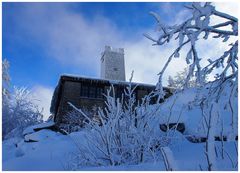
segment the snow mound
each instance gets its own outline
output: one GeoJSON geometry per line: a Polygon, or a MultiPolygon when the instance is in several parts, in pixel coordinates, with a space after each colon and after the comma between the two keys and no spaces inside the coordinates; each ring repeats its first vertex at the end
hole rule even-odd
{"type": "Polygon", "coordinates": [[[24,138],[25,142],[35,142],[47,139],[48,138],[52,138],[57,135],[56,134],[56,133],[52,131],[47,129],[42,129],[44,130],[41,130],[37,132],[25,135],[24,138]]]}
{"type": "Polygon", "coordinates": [[[27,127],[23,132],[23,134],[24,136],[28,134],[33,133],[36,131],[41,129],[50,127],[55,125],[56,124],[52,121],[48,121],[50,122],[46,122],[39,124],[27,127]]]}
{"type": "MultiPolygon", "coordinates": [[[[162,124],[167,124],[182,123],[185,125],[185,129],[184,134],[187,135],[192,135],[202,137],[206,136],[207,130],[205,123],[206,119],[205,121],[203,114],[203,110],[201,107],[201,100],[206,99],[213,96],[209,95],[211,87],[207,86],[203,88],[191,88],[178,92],[169,98],[163,103],[160,105],[158,110],[156,114],[156,118],[154,121],[156,127],[159,126],[155,123],[162,124]]],[[[229,100],[231,92],[230,93],[231,82],[221,91],[217,105],[217,116],[218,114],[217,122],[216,135],[221,137],[221,135],[225,136],[229,139],[235,140],[235,136],[239,135],[238,134],[237,129],[238,116],[237,112],[238,108],[238,98],[236,94],[236,96],[232,96],[230,101],[229,100]],[[231,105],[228,103],[231,101],[231,105]]],[[[153,105],[151,109],[156,109],[157,105],[153,105]]],[[[205,114],[210,113],[208,112],[205,109],[205,114]]]]}

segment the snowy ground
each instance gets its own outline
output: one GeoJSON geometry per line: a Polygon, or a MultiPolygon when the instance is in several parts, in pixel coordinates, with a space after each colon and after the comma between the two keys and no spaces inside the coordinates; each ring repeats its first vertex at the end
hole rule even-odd
{"type": "MultiPolygon", "coordinates": [[[[49,171],[70,170],[111,170],[115,171],[122,170],[159,170],[164,171],[165,167],[164,163],[161,159],[156,162],[143,163],[136,165],[124,165],[112,167],[96,167],[88,166],[84,167],[73,165],[75,156],[79,153],[79,146],[88,146],[86,140],[84,131],[76,132],[66,135],[45,129],[35,132],[31,126],[24,131],[25,137],[25,141],[38,141],[36,142],[24,142],[24,139],[19,139],[13,138],[3,141],[3,158],[2,160],[3,170],[34,171],[41,171],[45,170],[49,171]]],[[[198,103],[194,102],[195,98],[201,98],[208,97],[208,88],[203,88],[202,90],[192,89],[186,90],[175,95],[174,95],[164,102],[156,117],[151,124],[160,134],[159,123],[167,124],[168,123],[180,122],[185,124],[185,130],[183,134],[176,131],[174,133],[170,139],[169,147],[172,151],[177,170],[190,170],[194,171],[199,170],[207,170],[207,159],[205,153],[205,147],[206,143],[191,143],[185,138],[190,135],[194,135],[202,137],[206,137],[206,129],[204,128],[203,121],[202,112],[198,103]]],[[[217,170],[238,170],[237,141],[234,140],[237,135],[237,125],[238,115],[237,117],[238,104],[237,95],[232,98],[232,111],[226,103],[227,98],[229,98],[229,89],[227,86],[222,92],[217,110],[219,114],[216,126],[217,126],[215,135],[220,136],[221,133],[226,136],[228,141],[215,141],[215,150],[217,166],[217,170]],[[234,125],[230,125],[232,121],[234,125]]],[[[43,127],[38,125],[33,128],[43,127]]],[[[154,105],[150,108],[154,109],[154,105]]],[[[52,125],[51,123],[44,125],[52,125]]]]}
{"type": "MultiPolygon", "coordinates": [[[[3,142],[3,170],[20,171],[40,171],[49,170],[47,171],[71,170],[70,161],[72,153],[77,153],[78,149],[76,143],[80,139],[81,144],[84,145],[83,132],[76,132],[69,135],[64,135],[48,130],[42,130],[32,134],[27,137],[40,141],[38,142],[25,142],[21,140],[17,142],[12,139],[3,142]]],[[[188,141],[179,133],[177,133],[170,146],[176,163],[179,170],[198,170],[202,169],[206,170],[206,158],[204,154],[204,147],[205,143],[192,143],[188,141]]],[[[224,155],[225,159],[222,160],[220,156],[218,158],[218,166],[219,170],[237,170],[235,167],[237,163],[237,155],[234,142],[224,142],[224,148],[226,153],[224,155]]],[[[164,163],[160,161],[155,163],[144,163],[137,165],[127,165],[112,167],[89,167],[81,168],[80,170],[116,170],[165,170],[164,163]]],[[[220,150],[221,142],[216,142],[220,150]]]]}

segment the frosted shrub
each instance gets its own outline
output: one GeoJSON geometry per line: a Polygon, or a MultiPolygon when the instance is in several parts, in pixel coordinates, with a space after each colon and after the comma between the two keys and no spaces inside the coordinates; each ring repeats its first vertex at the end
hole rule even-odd
{"type": "Polygon", "coordinates": [[[106,108],[103,110],[99,108],[98,114],[99,122],[92,120],[78,108],[71,104],[71,106],[85,117],[90,122],[86,124],[85,137],[86,145],[79,144],[79,153],[75,157],[75,162],[71,163],[76,166],[69,166],[73,169],[78,165],[77,167],[90,166],[98,166],[130,164],[136,164],[149,161],[157,160],[161,159],[160,148],[162,144],[166,145],[168,143],[162,143],[162,135],[159,130],[156,134],[151,123],[154,119],[154,110],[149,108],[149,96],[145,97],[140,105],[137,106],[135,97],[131,82],[125,91],[126,100],[125,101],[115,98],[114,88],[112,87],[108,92],[106,96],[106,108]]]}
{"type": "MultiPolygon", "coordinates": [[[[195,87],[199,87],[199,83],[196,81],[196,77],[191,77],[187,84],[185,84],[188,73],[188,69],[186,68],[184,68],[184,70],[179,72],[174,76],[173,77],[171,76],[168,77],[168,87],[170,87],[176,89],[183,89],[185,85],[189,86],[191,88],[195,87]]],[[[207,81],[205,78],[204,83],[207,81]]]]}
{"type": "Polygon", "coordinates": [[[83,128],[84,124],[84,118],[78,111],[74,110],[71,111],[67,113],[65,114],[67,115],[63,115],[63,121],[59,126],[60,129],[68,133],[69,133],[73,132],[78,131],[83,128]]]}
{"type": "MultiPolygon", "coordinates": [[[[191,83],[190,82],[191,78],[195,78],[199,87],[206,88],[209,90],[207,97],[197,98],[195,104],[201,107],[203,114],[204,125],[207,129],[206,152],[206,156],[208,164],[208,170],[216,170],[217,168],[216,163],[214,137],[216,134],[217,128],[217,122],[222,119],[219,110],[221,105],[225,105],[226,109],[230,109],[232,113],[232,124],[231,122],[232,131],[236,131],[236,121],[237,111],[233,101],[237,97],[238,91],[238,42],[237,38],[238,34],[238,19],[235,17],[225,13],[217,11],[211,3],[208,2],[204,3],[192,3],[185,8],[191,10],[192,14],[190,17],[178,25],[168,26],[162,23],[159,15],[151,11],[151,15],[157,20],[157,30],[159,34],[158,38],[153,38],[145,33],[146,37],[154,42],[154,45],[164,45],[175,39],[178,43],[178,46],[168,58],[167,61],[159,75],[159,79],[157,85],[157,91],[156,93],[160,99],[164,97],[162,83],[162,79],[165,71],[171,62],[176,58],[180,58],[180,54],[184,47],[189,48],[185,58],[188,68],[185,80],[180,84],[183,85],[183,89],[189,88],[191,83]],[[209,41],[209,37],[215,39],[219,39],[223,42],[228,42],[229,44],[227,49],[223,51],[222,55],[219,57],[199,57],[197,46],[199,40],[204,40],[209,41]],[[214,17],[218,17],[219,19],[216,24],[211,24],[210,20],[214,17]],[[210,82],[203,81],[210,75],[214,75],[214,79],[210,82]],[[227,98],[221,99],[226,90],[230,91],[227,98]],[[206,65],[202,64],[203,59],[207,60],[208,64],[206,65]]],[[[170,80],[173,85],[174,83],[170,80]]]]}
{"type": "Polygon", "coordinates": [[[37,105],[34,103],[34,99],[35,99],[32,94],[29,90],[23,87],[21,88],[14,87],[13,93],[11,93],[9,101],[7,105],[8,107],[8,112],[4,112],[3,117],[3,138],[7,138],[16,137],[22,136],[22,133],[25,128],[31,125],[38,124],[36,123],[41,123],[42,121],[43,116],[37,105]]]}

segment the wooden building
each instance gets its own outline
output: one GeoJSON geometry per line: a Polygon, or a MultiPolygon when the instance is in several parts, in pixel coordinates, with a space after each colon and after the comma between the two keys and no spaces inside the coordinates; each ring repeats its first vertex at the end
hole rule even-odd
{"type": "MultiPolygon", "coordinates": [[[[91,117],[94,115],[96,110],[95,108],[99,107],[104,108],[105,104],[104,101],[106,100],[103,94],[106,94],[108,89],[113,85],[115,92],[115,96],[118,98],[124,98],[124,90],[129,84],[129,82],[113,80],[88,78],[84,77],[66,75],[62,75],[54,92],[51,105],[50,111],[54,117],[54,121],[58,124],[65,123],[62,116],[66,116],[68,112],[72,111],[72,107],[67,103],[69,102],[78,108],[80,108],[84,111],[89,112],[91,117]]],[[[136,101],[141,101],[141,99],[155,89],[155,86],[153,85],[138,83],[132,83],[133,88],[137,85],[135,91],[136,101]]],[[[164,89],[170,94],[170,90],[167,88],[164,89]]],[[[153,98],[152,102],[153,104],[155,100],[153,98]]]]}

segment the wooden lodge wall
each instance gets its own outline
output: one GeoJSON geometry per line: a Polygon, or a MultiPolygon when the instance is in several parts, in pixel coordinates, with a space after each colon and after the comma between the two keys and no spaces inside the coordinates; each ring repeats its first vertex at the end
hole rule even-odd
{"type": "MultiPolygon", "coordinates": [[[[62,117],[67,114],[67,113],[73,109],[68,103],[69,102],[71,103],[78,108],[80,108],[84,111],[91,112],[93,116],[94,112],[93,108],[99,107],[103,108],[105,105],[104,100],[105,102],[105,98],[102,93],[106,94],[108,89],[110,89],[111,83],[104,80],[105,81],[97,80],[98,81],[93,80],[89,80],[85,79],[87,80],[62,80],[61,86],[60,88],[61,96],[58,98],[59,104],[56,111],[55,120],[58,124],[62,122],[62,117]]],[[[152,91],[156,87],[150,85],[146,86],[145,85],[143,86],[139,85],[135,90],[136,99],[139,101],[146,95],[152,91]]],[[[129,85],[125,84],[125,85],[115,83],[117,84],[113,84],[115,91],[115,95],[117,98],[121,98],[122,93],[124,97],[124,89],[129,85]]]]}

